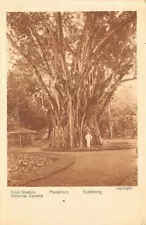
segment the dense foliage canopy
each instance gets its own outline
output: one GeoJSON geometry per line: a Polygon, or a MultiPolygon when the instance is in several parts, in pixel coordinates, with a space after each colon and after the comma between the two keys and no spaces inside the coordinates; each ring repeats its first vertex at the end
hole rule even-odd
{"type": "Polygon", "coordinates": [[[100,131],[102,127],[100,124],[113,95],[120,84],[131,79],[135,79],[136,75],[136,12],[55,12],[51,13],[45,12],[12,12],[7,14],[7,36],[9,43],[9,63],[14,65],[8,70],[8,115],[17,123],[23,123],[23,125],[39,129],[47,125],[49,128],[49,136],[50,145],[55,147],[80,146],[84,145],[84,134],[90,129],[94,137],[94,144],[100,143],[100,131]]]}

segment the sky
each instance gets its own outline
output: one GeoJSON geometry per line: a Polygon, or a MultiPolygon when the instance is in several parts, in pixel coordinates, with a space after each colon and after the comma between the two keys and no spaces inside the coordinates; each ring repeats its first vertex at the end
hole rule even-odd
{"type": "Polygon", "coordinates": [[[133,80],[131,81],[125,82],[118,87],[117,91],[116,91],[114,96],[115,100],[118,100],[119,101],[119,105],[121,105],[127,102],[128,104],[128,102],[134,104],[136,104],[137,100],[137,80],[133,80]]]}

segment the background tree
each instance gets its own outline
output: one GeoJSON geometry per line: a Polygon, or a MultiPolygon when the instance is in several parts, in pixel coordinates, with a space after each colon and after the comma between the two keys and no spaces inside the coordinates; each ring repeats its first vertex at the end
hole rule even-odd
{"type": "Polygon", "coordinates": [[[102,137],[105,138],[132,138],[136,137],[137,129],[137,106],[136,81],[130,81],[125,83],[121,83],[120,87],[115,91],[114,95],[111,99],[110,104],[110,113],[109,110],[109,105],[107,108],[104,113],[104,114],[100,123],[101,133],[102,137]],[[111,136],[111,132],[112,130],[112,134],[111,136]]]}

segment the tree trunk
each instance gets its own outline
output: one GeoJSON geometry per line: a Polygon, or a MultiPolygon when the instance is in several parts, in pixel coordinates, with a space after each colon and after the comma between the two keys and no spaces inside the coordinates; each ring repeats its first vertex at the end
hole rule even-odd
{"type": "Polygon", "coordinates": [[[98,140],[98,144],[100,145],[104,144],[102,142],[101,134],[100,133],[99,126],[95,118],[95,129],[97,133],[98,140]]]}
{"type": "Polygon", "coordinates": [[[109,101],[108,109],[108,113],[109,125],[109,129],[110,139],[114,138],[113,137],[113,128],[111,118],[111,101],[109,101]]]}
{"type": "Polygon", "coordinates": [[[89,117],[91,118],[88,118],[89,123],[89,127],[91,130],[91,132],[94,137],[93,136],[94,140],[94,145],[100,144],[101,145],[102,145],[102,141],[100,132],[99,127],[96,116],[96,111],[97,110],[93,111],[93,114],[89,117]]]}
{"type": "Polygon", "coordinates": [[[83,147],[84,143],[83,145],[83,127],[85,118],[85,114],[84,114],[81,121],[80,132],[80,148],[83,147]]]}
{"type": "Polygon", "coordinates": [[[69,134],[70,144],[70,148],[73,148],[74,146],[73,131],[74,130],[73,127],[73,110],[72,99],[70,95],[69,94],[68,102],[68,106],[69,120],[69,134]]]}

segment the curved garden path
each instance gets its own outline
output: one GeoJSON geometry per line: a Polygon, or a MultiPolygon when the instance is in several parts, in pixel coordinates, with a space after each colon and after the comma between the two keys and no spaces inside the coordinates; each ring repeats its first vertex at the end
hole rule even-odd
{"type": "Polygon", "coordinates": [[[75,163],[70,167],[64,170],[57,173],[33,182],[26,185],[28,186],[35,186],[33,187],[39,186],[43,187],[44,186],[68,186],[66,187],[73,186],[121,186],[125,185],[129,186],[133,186],[137,185],[137,157],[135,149],[128,150],[114,151],[81,152],[59,153],[62,154],[68,154],[73,155],[76,159],[75,163]]]}

